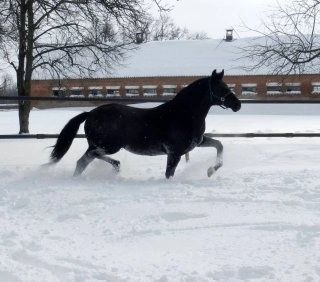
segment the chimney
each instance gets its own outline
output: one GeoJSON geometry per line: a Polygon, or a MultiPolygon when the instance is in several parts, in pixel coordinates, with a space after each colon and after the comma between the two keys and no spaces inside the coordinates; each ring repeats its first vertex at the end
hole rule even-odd
{"type": "Polygon", "coordinates": [[[143,32],[137,32],[136,35],[136,44],[140,44],[144,42],[144,36],[143,32]]]}
{"type": "Polygon", "coordinates": [[[226,36],[225,41],[229,42],[233,41],[233,29],[226,29],[226,36]]]}

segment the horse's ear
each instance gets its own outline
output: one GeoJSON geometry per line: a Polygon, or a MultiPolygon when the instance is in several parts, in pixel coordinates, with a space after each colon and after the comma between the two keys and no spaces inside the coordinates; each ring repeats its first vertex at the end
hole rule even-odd
{"type": "Polygon", "coordinates": [[[213,69],[212,76],[214,79],[217,75],[216,68],[214,71],[213,69]]]}
{"type": "Polygon", "coordinates": [[[221,80],[224,76],[224,69],[223,69],[220,75],[221,75],[221,80]]]}
{"type": "Polygon", "coordinates": [[[224,75],[224,71],[223,69],[221,73],[217,73],[216,70],[216,68],[212,73],[212,78],[215,80],[222,80],[222,79],[224,75]]]}
{"type": "Polygon", "coordinates": [[[222,70],[222,72],[217,74],[216,77],[218,80],[222,80],[224,75],[224,70],[222,70]]]}

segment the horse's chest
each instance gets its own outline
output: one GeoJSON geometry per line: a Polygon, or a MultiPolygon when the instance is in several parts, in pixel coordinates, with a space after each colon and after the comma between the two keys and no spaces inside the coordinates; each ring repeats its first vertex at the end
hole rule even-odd
{"type": "Polygon", "coordinates": [[[203,138],[203,134],[205,131],[205,123],[201,123],[203,124],[196,124],[196,126],[192,126],[188,134],[186,134],[184,144],[185,144],[185,148],[184,152],[188,152],[192,150],[196,147],[202,142],[203,138]]]}

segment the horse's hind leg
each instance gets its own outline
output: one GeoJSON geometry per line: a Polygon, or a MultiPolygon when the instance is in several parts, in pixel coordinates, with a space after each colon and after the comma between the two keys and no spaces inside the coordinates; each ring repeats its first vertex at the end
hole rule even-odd
{"type": "Polygon", "coordinates": [[[76,168],[74,174],[74,176],[77,176],[81,174],[86,168],[94,159],[96,156],[95,151],[96,150],[89,147],[87,151],[85,153],[77,162],[76,168]]]}
{"type": "Polygon", "coordinates": [[[204,136],[203,139],[202,143],[199,144],[198,147],[215,147],[217,150],[217,155],[216,162],[214,166],[209,167],[207,173],[208,177],[211,177],[213,173],[219,169],[223,164],[223,146],[221,142],[217,140],[204,136]]]}
{"type": "Polygon", "coordinates": [[[96,155],[96,159],[97,158],[106,162],[112,165],[117,172],[121,171],[120,170],[120,161],[113,159],[107,156],[105,156],[106,152],[103,150],[98,149],[98,150],[95,151],[96,155]]]}

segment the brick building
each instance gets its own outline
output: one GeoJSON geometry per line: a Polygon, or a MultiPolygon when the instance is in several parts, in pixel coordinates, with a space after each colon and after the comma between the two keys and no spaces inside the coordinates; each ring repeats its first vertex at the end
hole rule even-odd
{"type": "Polygon", "coordinates": [[[264,67],[254,71],[246,71],[245,69],[250,63],[241,51],[241,48],[250,45],[250,38],[232,40],[203,40],[197,41],[191,40],[151,42],[140,44],[136,50],[131,51],[123,62],[106,74],[99,73],[93,78],[80,79],[76,77],[68,79],[53,79],[43,72],[36,73],[35,78],[32,83],[32,96],[59,96],[82,97],[129,97],[133,98],[138,97],[173,96],[182,88],[198,78],[210,75],[213,69],[225,70],[225,80],[240,98],[253,99],[299,99],[303,100],[320,99],[320,74],[308,73],[297,75],[271,75],[272,69],[264,67]]]}

